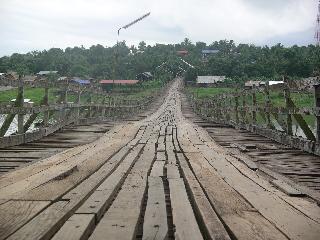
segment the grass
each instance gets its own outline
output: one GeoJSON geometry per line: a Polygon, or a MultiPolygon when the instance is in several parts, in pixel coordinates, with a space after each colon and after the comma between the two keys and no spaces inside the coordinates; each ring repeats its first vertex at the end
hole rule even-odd
{"type": "MultiPolygon", "coordinates": [[[[155,80],[153,81],[145,82],[133,88],[123,87],[120,86],[116,88],[114,92],[110,93],[109,95],[118,99],[132,99],[139,100],[152,95],[162,87],[162,82],[155,80]]],[[[39,105],[43,97],[45,92],[44,88],[35,88],[26,87],[24,90],[24,99],[30,99],[35,105],[39,105]]],[[[17,98],[18,89],[17,88],[4,91],[0,91],[0,103],[9,103],[13,99],[17,98]]],[[[49,103],[53,103],[59,98],[58,94],[57,89],[49,89],[49,103]]],[[[68,93],[68,97],[67,102],[76,102],[77,98],[77,95],[72,93],[68,93]]],[[[91,95],[92,101],[98,101],[102,103],[103,99],[101,96],[91,95]]],[[[81,102],[84,103],[88,101],[89,95],[85,93],[81,95],[81,102]]]]}
{"type": "MultiPolygon", "coordinates": [[[[39,105],[42,99],[43,99],[44,93],[45,92],[44,88],[30,88],[28,87],[24,89],[24,98],[27,99],[32,99],[30,100],[36,104],[34,105],[39,105]]],[[[0,91],[0,103],[7,103],[16,98],[17,97],[18,89],[13,89],[4,91],[0,91]]],[[[50,89],[49,92],[49,102],[53,102],[55,99],[56,98],[54,93],[55,91],[55,89],[50,89]]]]}
{"type": "Polygon", "coordinates": [[[188,87],[187,89],[187,93],[188,92],[195,95],[197,98],[202,99],[214,96],[215,95],[223,93],[229,93],[234,91],[234,89],[232,88],[204,88],[198,87],[200,88],[194,87],[188,87]]]}
{"type": "Polygon", "coordinates": [[[150,81],[142,82],[142,83],[131,87],[123,86],[116,86],[111,93],[112,96],[116,96],[117,98],[132,99],[142,99],[146,97],[150,96],[154,94],[163,86],[163,82],[162,82],[158,80],[152,80],[154,81],[150,81]]]}
{"type": "MultiPolygon", "coordinates": [[[[230,93],[235,92],[235,88],[218,88],[188,87],[186,92],[193,94],[200,99],[209,98],[222,93],[230,93]]],[[[314,95],[311,93],[291,93],[291,98],[297,107],[314,107],[314,95]]],[[[279,91],[271,91],[270,96],[271,104],[276,107],[285,107],[286,105],[284,96],[283,92],[279,91]]],[[[260,105],[265,104],[266,96],[264,93],[256,93],[257,104],[260,105]]],[[[248,104],[252,104],[252,96],[247,96],[245,100],[248,104]]],[[[239,104],[242,104],[242,97],[239,97],[239,104]]]]}

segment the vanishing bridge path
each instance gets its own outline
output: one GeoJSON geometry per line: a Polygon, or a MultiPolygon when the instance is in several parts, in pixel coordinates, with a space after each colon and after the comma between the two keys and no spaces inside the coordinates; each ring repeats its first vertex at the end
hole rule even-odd
{"type": "Polygon", "coordinates": [[[169,89],[162,105],[152,114],[142,120],[116,125],[94,142],[69,149],[55,155],[1,176],[0,181],[0,239],[118,239],[189,239],[193,240],[204,239],[320,239],[320,209],[317,204],[318,200],[294,191],[279,178],[272,177],[261,171],[255,171],[236,158],[215,142],[205,130],[184,117],[181,107],[185,101],[180,91],[182,80],[176,80],[169,89]]]}

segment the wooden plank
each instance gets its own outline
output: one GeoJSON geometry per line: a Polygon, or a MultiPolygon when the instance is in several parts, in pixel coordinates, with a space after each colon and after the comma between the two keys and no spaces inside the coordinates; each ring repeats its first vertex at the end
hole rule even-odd
{"type": "Polygon", "coordinates": [[[109,240],[123,240],[135,238],[136,231],[138,223],[144,195],[147,183],[147,174],[150,168],[155,155],[155,148],[154,143],[148,141],[148,142],[141,155],[127,177],[117,197],[109,209],[103,217],[97,226],[89,239],[92,240],[104,240],[107,236],[109,240]]]}
{"type": "MultiPolygon", "coordinates": [[[[80,181],[90,175],[98,168],[121,147],[125,145],[126,141],[123,140],[127,138],[126,134],[132,134],[134,131],[128,129],[126,133],[119,130],[116,135],[115,133],[108,137],[103,137],[93,143],[85,145],[87,147],[81,148],[77,151],[65,152],[41,161],[42,164],[31,165],[25,169],[21,169],[20,173],[27,176],[20,181],[14,182],[0,189],[0,198],[5,199],[1,196],[3,195],[8,198],[13,195],[15,199],[50,200],[55,200],[58,194],[58,196],[71,188],[75,183],[80,181]],[[58,182],[52,180],[62,173],[77,166],[78,171],[74,171],[72,175],[58,182]],[[35,167],[35,174],[29,176],[29,171],[33,172],[35,167]],[[114,138],[110,141],[111,136],[114,138]]],[[[0,185],[6,180],[10,180],[11,176],[16,176],[16,173],[8,174],[3,178],[0,179],[0,185]]]]}
{"type": "Polygon", "coordinates": [[[128,172],[135,162],[135,160],[142,149],[143,145],[139,144],[134,150],[129,153],[117,169],[105,180],[81,206],[76,212],[80,214],[95,214],[96,218],[96,221],[99,221],[107,208],[109,207],[112,202],[115,195],[121,186],[128,172]]]}
{"type": "Polygon", "coordinates": [[[166,151],[165,150],[165,143],[164,142],[160,142],[158,145],[157,151],[162,152],[166,151]]]}
{"type": "Polygon", "coordinates": [[[193,240],[195,239],[199,240],[203,238],[198,225],[190,203],[187,195],[184,183],[182,179],[168,179],[169,182],[170,194],[173,222],[175,229],[175,239],[193,240]]]}
{"type": "Polygon", "coordinates": [[[152,167],[151,171],[150,176],[155,177],[159,177],[164,176],[164,168],[165,162],[163,161],[155,161],[152,167]]]}
{"type": "Polygon", "coordinates": [[[247,158],[243,158],[241,157],[238,159],[246,165],[246,166],[252,170],[256,171],[258,168],[257,164],[251,160],[247,158]]]}
{"type": "Polygon", "coordinates": [[[211,165],[215,168],[228,184],[243,196],[267,219],[274,224],[289,237],[293,239],[298,239],[302,237],[305,239],[314,239],[315,237],[320,235],[320,225],[304,215],[299,211],[280,198],[269,192],[246,177],[242,174],[227,161],[226,162],[225,156],[209,149],[207,151],[203,151],[203,153],[211,165]]]}
{"type": "Polygon", "coordinates": [[[271,183],[277,187],[290,196],[304,196],[304,194],[287,183],[281,180],[275,179],[270,181],[272,182],[271,183]]]}
{"type": "Polygon", "coordinates": [[[145,212],[143,228],[143,235],[142,240],[162,240],[167,239],[168,231],[167,221],[166,204],[165,199],[163,182],[160,177],[148,177],[148,197],[147,204],[145,212]]]}
{"type": "MultiPolygon", "coordinates": [[[[89,162],[80,166],[71,174],[61,179],[56,179],[52,180],[42,187],[38,189],[34,189],[32,192],[23,194],[24,198],[31,197],[32,193],[36,194],[33,198],[57,199],[60,195],[64,200],[75,199],[76,201],[80,201],[88,195],[92,193],[98,184],[106,178],[121,161],[123,157],[129,150],[129,148],[124,147],[108,161],[101,166],[96,172],[88,171],[91,167],[89,162]],[[89,177],[77,185],[87,173],[89,177]],[[74,188],[71,191],[67,192],[70,188],[74,188]],[[75,187],[73,186],[78,185],[75,187]]],[[[92,163],[93,165],[96,163],[92,163]]]]}
{"type": "Polygon", "coordinates": [[[156,155],[156,160],[159,161],[166,161],[166,157],[165,152],[157,152],[156,155]]]}
{"type": "Polygon", "coordinates": [[[233,144],[230,144],[230,147],[234,148],[238,148],[241,152],[248,152],[247,148],[246,147],[246,146],[239,144],[235,143],[231,143],[233,144]]]}
{"type": "Polygon", "coordinates": [[[9,201],[0,205],[0,239],[4,239],[21,227],[25,224],[37,214],[51,203],[48,201],[9,201]]]}
{"type": "Polygon", "coordinates": [[[173,151],[174,150],[170,151],[167,151],[168,161],[166,161],[170,164],[177,164],[177,162],[175,154],[173,151]]]}
{"type": "MultiPolygon", "coordinates": [[[[21,236],[21,234],[26,234],[31,236],[30,239],[40,239],[52,236],[60,227],[65,221],[75,210],[81,203],[85,197],[93,191],[95,186],[109,173],[110,169],[109,170],[102,167],[95,174],[91,175],[88,179],[66,195],[64,197],[65,199],[69,199],[72,201],[63,201],[57,202],[52,205],[27,224],[25,227],[20,230],[13,235],[13,239],[19,239],[21,236]],[[34,229],[33,233],[29,228],[34,229]],[[43,230],[41,227],[42,224],[43,230]]],[[[126,150],[120,154],[122,156],[117,156],[121,159],[126,150]]],[[[109,166],[111,162],[107,162],[104,166],[109,166]]],[[[119,159],[115,157],[115,162],[119,161],[119,159]]],[[[140,149],[142,148],[136,147],[140,149]]]]}
{"type": "Polygon", "coordinates": [[[194,203],[194,208],[197,212],[198,217],[200,222],[199,226],[200,225],[207,239],[211,239],[230,240],[230,238],[227,232],[215,211],[214,210],[211,205],[201,187],[188,165],[186,160],[182,153],[177,153],[178,157],[182,171],[184,179],[186,180],[188,188],[190,189],[191,195],[191,199],[194,203]]]}
{"type": "Polygon", "coordinates": [[[165,136],[166,126],[167,125],[162,125],[164,126],[161,126],[160,132],[160,136],[165,136]]]}
{"type": "MultiPolygon", "coordinates": [[[[231,155],[238,160],[244,164],[249,168],[254,171],[256,171],[258,168],[257,164],[252,160],[251,159],[248,155],[242,153],[237,149],[227,149],[225,152],[225,154],[229,154],[231,155]]],[[[201,146],[204,151],[206,151],[207,146],[201,146]]]]}
{"type": "Polygon", "coordinates": [[[172,125],[168,125],[167,128],[167,135],[172,135],[173,126],[172,125]]]}
{"type": "Polygon", "coordinates": [[[178,165],[176,164],[166,164],[167,174],[167,178],[169,179],[180,178],[180,174],[179,172],[178,165]]]}
{"type": "Polygon", "coordinates": [[[23,239],[27,240],[31,240],[50,239],[59,229],[68,218],[71,214],[72,210],[74,209],[74,205],[72,202],[64,201],[59,201],[54,203],[47,208],[39,214],[17,231],[8,238],[10,240],[19,240],[23,239]]]}
{"type": "MultiPolygon", "coordinates": [[[[245,167],[235,159],[231,157],[228,157],[227,160],[234,166],[243,174],[250,179],[267,190],[268,191],[272,192],[287,202],[292,206],[300,211],[310,218],[319,223],[320,223],[320,209],[314,201],[310,201],[310,199],[306,198],[292,197],[279,190],[276,190],[272,184],[266,179],[259,174],[259,172],[255,172],[251,171],[245,167]]],[[[296,186],[293,182],[289,182],[291,186],[296,186]]],[[[276,175],[278,176],[273,176],[279,178],[280,178],[280,175],[276,175]]],[[[285,179],[286,183],[289,179],[285,179]]]]}
{"type": "Polygon", "coordinates": [[[169,152],[173,152],[174,151],[174,147],[173,143],[172,138],[170,140],[166,141],[166,151],[169,152]]]}
{"type": "Polygon", "coordinates": [[[254,239],[258,240],[265,239],[287,239],[283,234],[264,218],[260,215],[256,214],[256,210],[238,193],[225,182],[200,153],[185,153],[195,174],[201,186],[205,191],[208,198],[215,208],[218,214],[227,225],[237,239],[254,239]]]}
{"type": "Polygon", "coordinates": [[[74,215],[70,217],[62,227],[54,236],[51,240],[84,240],[88,239],[89,236],[95,227],[94,214],[74,214],[74,215]]]}

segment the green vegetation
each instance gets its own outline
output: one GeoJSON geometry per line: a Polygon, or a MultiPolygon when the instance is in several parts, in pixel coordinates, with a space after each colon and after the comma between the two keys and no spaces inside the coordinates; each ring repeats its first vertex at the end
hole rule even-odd
{"type": "MultiPolygon", "coordinates": [[[[188,87],[186,90],[187,92],[192,94],[199,99],[203,99],[212,97],[219,94],[226,93],[233,93],[237,90],[235,88],[231,88],[209,87],[188,87]]],[[[291,98],[297,107],[314,107],[314,95],[311,93],[291,93],[291,98]]],[[[281,91],[270,91],[270,96],[271,104],[276,107],[285,107],[285,102],[284,93],[281,91]]],[[[264,105],[266,101],[266,95],[263,93],[256,93],[257,105],[264,105]]],[[[247,95],[245,101],[249,104],[252,104],[252,97],[247,95]]],[[[243,99],[241,96],[239,99],[239,104],[241,104],[243,99]]],[[[234,100],[233,102],[232,104],[234,104],[234,100]]]]}
{"type": "MultiPolygon", "coordinates": [[[[212,88],[192,87],[188,87],[186,90],[188,93],[193,94],[196,98],[201,99],[207,99],[213,97],[222,93],[232,93],[237,90],[234,88],[220,88],[216,87],[212,88]]],[[[310,93],[299,93],[291,92],[290,96],[296,107],[303,108],[310,108],[314,107],[314,94],[310,93]]],[[[270,95],[271,105],[275,107],[285,107],[286,105],[283,91],[276,90],[278,91],[270,91],[270,95]]],[[[313,131],[315,130],[316,117],[311,115],[303,115],[303,118],[313,131]]],[[[257,106],[265,106],[266,100],[266,95],[260,92],[256,94],[257,106]]],[[[259,112],[257,115],[257,122],[261,125],[267,125],[265,113],[259,112]]],[[[275,116],[271,114],[271,118],[274,121],[279,121],[286,122],[286,115],[277,115],[278,120],[275,120],[275,116]]],[[[252,105],[253,103],[252,96],[246,95],[245,100],[247,105],[252,105]]],[[[238,98],[239,107],[241,107],[243,102],[243,96],[238,98]]],[[[231,98],[229,102],[230,106],[235,106],[235,99],[231,98]]],[[[298,124],[293,117],[293,127],[297,128],[298,124]]],[[[235,115],[232,111],[231,115],[233,119],[235,119],[235,115]]],[[[246,117],[250,119],[250,114],[247,113],[246,117]]],[[[241,113],[239,113],[240,118],[241,117],[241,113]]],[[[297,131],[296,129],[293,131],[297,131]]]]}
{"type": "MultiPolygon", "coordinates": [[[[136,99],[136,100],[144,98],[144,97],[153,95],[156,92],[165,84],[161,81],[154,80],[152,81],[144,82],[136,86],[132,87],[122,86],[118,86],[111,92],[109,94],[110,97],[115,97],[118,99],[136,99]]],[[[29,99],[36,105],[39,105],[44,95],[44,88],[32,88],[28,87],[24,89],[24,98],[29,99]]],[[[18,90],[16,88],[9,90],[0,92],[0,103],[9,103],[11,100],[16,98],[18,90]]],[[[57,89],[49,89],[49,102],[52,103],[58,100],[59,96],[59,93],[57,89]]],[[[72,93],[68,93],[68,102],[76,102],[77,96],[72,93]]],[[[83,94],[81,97],[81,102],[83,103],[88,102],[90,96],[87,94],[83,94]]],[[[91,97],[92,101],[98,101],[102,102],[104,97],[95,95],[91,97]]]]}
{"type": "MultiPolygon", "coordinates": [[[[37,105],[40,103],[43,98],[44,94],[44,88],[29,88],[29,87],[24,89],[24,98],[29,99],[37,105]]],[[[2,103],[6,102],[10,102],[11,100],[16,98],[18,90],[16,89],[10,89],[12,90],[2,91],[0,93],[0,102],[2,103]]],[[[55,90],[51,89],[53,90],[49,91],[49,101],[54,101],[55,97],[54,92],[55,90]]]]}
{"type": "Polygon", "coordinates": [[[225,93],[229,93],[234,92],[234,89],[232,88],[209,88],[193,87],[189,87],[185,90],[188,92],[196,96],[197,98],[202,99],[211,97],[215,95],[225,93]]]}
{"type": "Polygon", "coordinates": [[[138,46],[127,46],[124,41],[111,47],[106,47],[98,44],[87,49],[83,47],[66,48],[65,50],[57,48],[41,51],[35,51],[25,54],[20,54],[16,53],[10,56],[0,57],[0,72],[6,72],[10,70],[17,71],[21,73],[36,73],[42,70],[57,70],[61,76],[70,76],[91,77],[101,79],[134,79],[137,74],[142,72],[149,71],[158,76],[168,73],[174,76],[181,71],[181,68],[187,71],[185,75],[187,81],[194,81],[197,75],[224,75],[236,82],[241,83],[249,79],[261,80],[266,79],[278,79],[284,75],[291,77],[291,79],[297,78],[308,77],[320,72],[320,47],[312,45],[299,47],[300,46],[284,47],[281,43],[271,47],[267,46],[262,47],[246,44],[242,44],[236,45],[232,40],[228,41],[227,40],[215,41],[208,45],[203,42],[192,43],[187,37],[183,42],[176,44],[157,44],[153,46],[148,45],[144,42],[140,42],[138,46]],[[193,69],[180,61],[176,51],[187,50],[189,55],[183,57],[184,60],[196,67],[193,69]],[[218,53],[210,55],[204,63],[201,52],[204,49],[210,49],[219,50],[218,53]]]}

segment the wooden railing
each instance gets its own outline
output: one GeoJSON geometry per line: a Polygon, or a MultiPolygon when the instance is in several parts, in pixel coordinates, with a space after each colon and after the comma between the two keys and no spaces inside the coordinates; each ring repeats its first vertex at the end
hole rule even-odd
{"type": "Polygon", "coordinates": [[[293,93],[285,83],[284,85],[275,89],[268,86],[243,90],[239,90],[235,92],[218,94],[211,97],[203,99],[199,98],[194,94],[187,92],[187,96],[194,110],[205,119],[217,123],[230,125],[236,128],[245,129],[264,136],[286,145],[306,151],[320,156],[320,85],[316,85],[314,97],[315,107],[298,107],[291,96],[293,93]],[[271,96],[276,94],[282,102],[282,106],[273,102],[274,100],[271,96]],[[292,129],[299,129],[301,133],[294,133],[292,129]],[[310,121],[314,123],[314,127],[310,127],[310,121]],[[305,120],[309,117],[309,122],[305,120]]]}
{"type": "Polygon", "coordinates": [[[123,119],[143,110],[159,93],[142,98],[136,99],[123,96],[111,95],[102,90],[99,86],[92,85],[88,86],[82,86],[74,84],[68,84],[64,82],[55,82],[43,79],[33,83],[22,82],[22,80],[11,80],[0,77],[0,86],[8,86],[17,87],[17,94],[16,101],[12,103],[9,102],[0,104],[0,114],[5,117],[3,122],[0,126],[0,148],[21,144],[40,139],[70,124],[81,124],[99,122],[107,120],[123,119]],[[28,105],[24,103],[24,95],[25,87],[43,88],[43,97],[38,106],[28,105]],[[59,95],[54,102],[49,102],[49,88],[53,88],[59,95]],[[17,115],[17,131],[9,135],[8,130],[17,115]],[[68,94],[72,94],[75,101],[74,103],[68,103],[68,94]],[[30,132],[30,127],[36,123],[37,127],[30,132]],[[85,100],[80,99],[83,95],[87,96],[85,100]]]}

